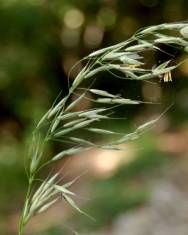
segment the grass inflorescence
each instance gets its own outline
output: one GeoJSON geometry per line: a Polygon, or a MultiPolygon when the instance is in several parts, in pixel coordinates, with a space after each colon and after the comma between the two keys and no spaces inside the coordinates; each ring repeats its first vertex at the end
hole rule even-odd
{"type": "Polygon", "coordinates": [[[28,176],[28,189],[25,200],[19,226],[18,234],[23,235],[25,227],[29,221],[34,215],[42,213],[48,209],[59,200],[63,200],[79,212],[85,214],[76,204],[73,198],[76,194],[68,189],[76,180],[59,185],[59,174],[57,173],[43,180],[40,185],[36,188],[37,175],[46,165],[50,165],[67,156],[89,150],[92,148],[100,148],[123,151],[124,149],[118,145],[138,138],[142,133],[153,126],[158,119],[152,120],[139,126],[136,130],[131,133],[127,134],[104,128],[106,127],[99,128],[94,125],[110,118],[114,107],[118,107],[124,105],[138,105],[144,102],[140,100],[134,100],[123,97],[119,94],[112,94],[105,90],[94,89],[93,84],[95,78],[98,73],[107,72],[112,73],[116,79],[147,80],[153,78],[163,78],[165,82],[172,80],[171,75],[171,71],[178,67],[179,64],[171,64],[169,60],[165,61],[157,66],[145,67],[146,63],[145,52],[153,52],[158,51],[165,54],[166,52],[162,49],[161,45],[165,45],[179,48],[183,51],[188,52],[188,22],[181,22],[179,23],[173,23],[157,25],[142,29],[135,33],[130,39],[115,45],[93,52],[82,60],[85,64],[74,80],[67,95],[53,105],[44,115],[38,123],[34,131],[28,160],[26,168],[28,176]],[[87,132],[90,137],[92,133],[96,133],[100,136],[110,135],[115,136],[115,140],[105,144],[97,144],[91,139],[78,136],[77,131],[82,129],[87,132]],[[63,149],[47,159],[44,156],[46,147],[50,141],[66,142],[70,143],[70,148],[63,149]],[[97,106],[89,109],[79,111],[75,111],[75,107],[84,99],[88,99],[95,104],[100,104],[102,107],[97,106]],[[90,85],[87,88],[77,89],[88,79],[90,85]],[[71,99],[72,95],[78,94],[78,90],[80,95],[73,101],[71,99]],[[88,98],[86,94],[90,94],[92,98],[88,98]]]}

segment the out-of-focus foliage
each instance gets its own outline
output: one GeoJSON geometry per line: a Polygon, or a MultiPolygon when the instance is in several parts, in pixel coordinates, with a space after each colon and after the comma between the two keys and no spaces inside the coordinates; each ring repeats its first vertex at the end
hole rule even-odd
{"type": "MultiPolygon", "coordinates": [[[[77,227],[84,231],[87,231],[87,229],[98,229],[110,225],[113,221],[115,217],[124,212],[127,212],[133,209],[141,207],[149,200],[150,192],[150,188],[152,185],[152,178],[154,179],[157,175],[161,174],[169,162],[169,156],[166,155],[158,151],[155,146],[150,144],[147,148],[147,145],[144,150],[139,152],[139,154],[131,161],[127,164],[124,164],[119,167],[114,174],[106,179],[102,179],[94,180],[91,184],[91,190],[95,192],[93,198],[89,200],[88,205],[85,210],[95,218],[96,218],[96,222],[90,221],[82,217],[76,220],[77,227]]],[[[143,146],[144,141],[140,141],[139,145],[140,144],[143,146]]],[[[149,138],[152,136],[145,138],[145,142],[149,138]]]]}
{"type": "MultiPolygon", "coordinates": [[[[29,141],[33,125],[50,105],[58,93],[62,90],[62,95],[66,93],[68,72],[74,63],[95,49],[127,39],[132,33],[142,27],[158,23],[187,20],[187,13],[188,1],[183,0],[179,1],[171,0],[160,1],[156,0],[139,0],[135,1],[127,0],[63,0],[1,0],[0,6],[0,112],[0,215],[0,234],[14,234],[16,226],[14,222],[12,227],[8,226],[10,220],[16,221],[18,208],[21,204],[26,184],[26,178],[24,170],[24,158],[26,154],[25,143],[29,141]]],[[[168,112],[167,121],[164,128],[174,130],[179,127],[183,128],[187,126],[188,106],[188,64],[186,60],[173,75],[173,82],[165,84],[155,80],[158,84],[127,82],[124,88],[121,83],[112,82],[108,77],[104,78],[105,83],[98,82],[97,86],[101,88],[105,86],[117,90],[121,89],[128,98],[137,97],[161,103],[165,107],[174,102],[173,108],[168,112]]],[[[129,118],[123,125],[123,129],[130,128],[126,126],[131,120],[133,127],[135,120],[142,120],[150,113],[156,110],[161,110],[161,106],[154,105],[150,106],[140,106],[140,108],[130,108],[121,112],[129,118]]],[[[154,164],[140,158],[140,163],[117,173],[107,187],[112,191],[121,178],[132,177],[141,169],[149,170],[154,164]]],[[[80,64],[70,74],[71,81],[79,70],[80,64]]],[[[109,198],[103,196],[106,203],[113,197],[113,191],[109,198]]],[[[141,194],[137,201],[142,201],[145,194],[141,194]]],[[[130,205],[129,200],[125,200],[126,206],[130,205]]],[[[55,230],[48,234],[59,234],[55,230]]],[[[106,187],[106,183],[101,182],[102,187],[106,187]]],[[[162,61],[159,54],[157,60],[162,61]]],[[[100,189],[95,190],[100,194],[100,189]]]]}

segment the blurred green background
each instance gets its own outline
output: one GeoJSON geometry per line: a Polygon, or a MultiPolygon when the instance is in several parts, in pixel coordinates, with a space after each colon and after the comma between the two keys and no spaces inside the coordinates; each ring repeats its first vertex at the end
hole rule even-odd
{"type": "MultiPolygon", "coordinates": [[[[141,27],[167,22],[187,20],[188,1],[182,0],[73,0],[0,0],[0,137],[0,235],[16,235],[16,228],[27,184],[27,180],[24,169],[24,157],[27,153],[27,149],[31,132],[36,122],[48,108],[60,91],[65,94],[67,90],[67,79],[68,73],[73,65],[84,56],[96,49],[126,40],[130,36],[141,27]]],[[[173,75],[173,83],[165,83],[158,81],[153,84],[128,81],[123,84],[114,82],[107,73],[104,82],[98,82],[97,87],[107,87],[123,91],[127,98],[140,98],[156,102],[160,101],[162,105],[144,105],[137,107],[126,108],[122,111],[126,119],[119,128],[123,128],[125,131],[133,130],[136,125],[151,118],[153,114],[162,112],[166,107],[173,103],[174,105],[161,120],[153,131],[129,146],[133,151],[129,150],[124,156],[113,156],[108,152],[91,153],[91,156],[86,156],[75,158],[66,165],[65,170],[67,180],[89,169],[88,173],[81,178],[74,190],[80,195],[78,202],[84,210],[95,218],[96,222],[91,221],[87,218],[74,212],[64,206],[58,206],[41,216],[34,219],[28,227],[27,234],[56,235],[64,234],[66,235],[73,234],[72,230],[77,230],[82,234],[143,235],[132,230],[125,234],[126,229],[118,232],[114,228],[120,215],[128,215],[131,211],[140,210],[149,204],[154,187],[160,182],[173,181],[173,185],[178,185],[176,191],[184,193],[188,191],[186,186],[188,142],[188,64],[186,61],[173,75]],[[179,189],[179,180],[183,186],[179,189]]],[[[71,74],[70,79],[74,77],[81,67],[77,66],[71,74]]],[[[61,163],[58,167],[65,163],[61,163]]]]}

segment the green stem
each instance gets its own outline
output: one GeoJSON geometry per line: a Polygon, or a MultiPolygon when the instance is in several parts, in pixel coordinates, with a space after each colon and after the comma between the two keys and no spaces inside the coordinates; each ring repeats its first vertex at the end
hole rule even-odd
{"type": "Polygon", "coordinates": [[[22,212],[19,224],[19,228],[18,235],[23,235],[24,229],[28,221],[29,220],[25,218],[27,218],[27,213],[24,212],[27,210],[26,208],[28,205],[31,191],[34,178],[34,174],[32,175],[30,175],[29,180],[29,182],[27,191],[25,199],[25,201],[22,212]]]}

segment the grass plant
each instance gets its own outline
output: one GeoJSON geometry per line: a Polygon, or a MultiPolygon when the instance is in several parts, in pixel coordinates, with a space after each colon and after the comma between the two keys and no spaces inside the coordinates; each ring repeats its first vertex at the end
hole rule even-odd
{"type": "Polygon", "coordinates": [[[166,54],[169,53],[162,49],[162,45],[176,47],[183,51],[188,52],[188,22],[181,22],[179,23],[171,23],[152,26],[137,31],[130,39],[112,46],[95,51],[84,58],[80,62],[83,66],[81,70],[76,77],[70,86],[67,95],[53,104],[51,108],[47,111],[38,123],[33,132],[26,168],[28,179],[28,187],[18,229],[18,234],[23,235],[26,226],[32,217],[47,210],[59,200],[64,200],[71,206],[82,214],[85,214],[76,204],[74,200],[75,193],[69,190],[71,185],[75,183],[77,179],[61,184],[59,182],[59,172],[38,182],[38,175],[43,168],[48,165],[51,166],[64,157],[90,150],[92,148],[100,148],[121,151],[125,151],[120,145],[134,139],[138,138],[141,134],[154,125],[158,118],[147,122],[138,127],[131,133],[121,133],[117,131],[96,127],[96,123],[99,123],[105,120],[110,120],[114,109],[124,105],[138,105],[144,103],[142,100],[133,100],[126,97],[122,97],[121,94],[114,94],[110,93],[106,90],[95,89],[94,82],[98,73],[106,72],[114,75],[116,79],[146,80],[154,78],[164,79],[164,82],[171,81],[171,71],[177,68],[181,62],[176,63],[174,57],[172,64],[170,59],[155,66],[151,65],[147,66],[147,60],[145,52],[158,52],[166,54]],[[46,146],[53,141],[57,141],[61,143],[69,143],[69,147],[58,152],[53,155],[46,158],[46,146]],[[104,144],[97,144],[91,139],[93,133],[97,133],[99,137],[107,135],[114,136],[113,140],[104,144]],[[75,108],[85,99],[89,99],[92,104],[91,108],[85,110],[75,111],[75,108]],[[83,130],[87,133],[88,138],[80,137],[78,130],[83,130]],[[87,79],[89,86],[82,87],[87,79]],[[77,95],[77,99],[72,100],[73,95],[77,95]]]}

